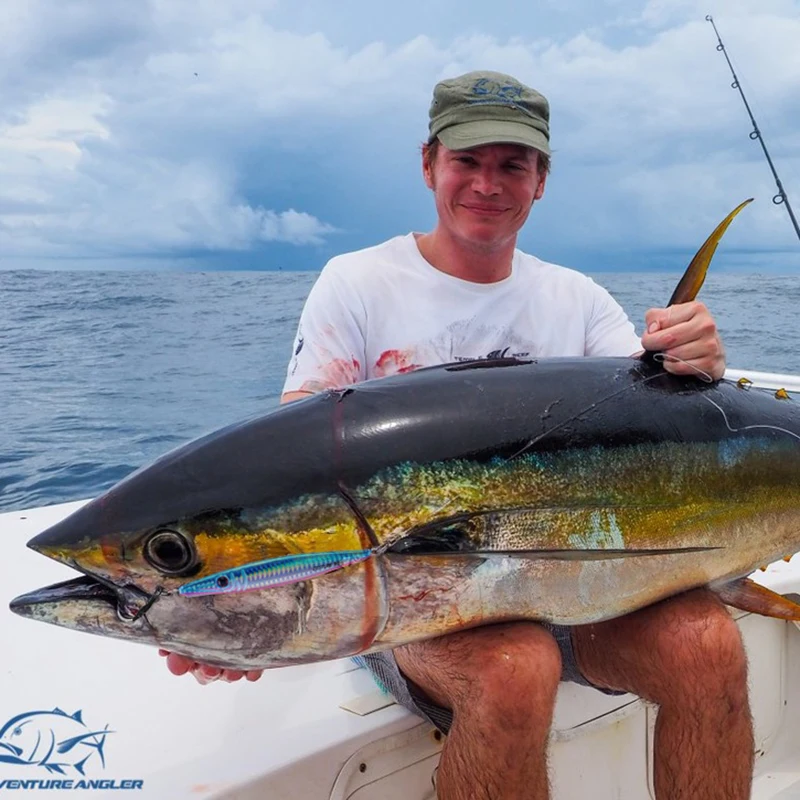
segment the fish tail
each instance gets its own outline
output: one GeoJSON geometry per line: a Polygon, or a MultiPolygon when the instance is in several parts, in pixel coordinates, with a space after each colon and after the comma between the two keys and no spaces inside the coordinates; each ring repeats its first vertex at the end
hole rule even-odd
{"type": "MultiPolygon", "coordinates": [[[[95,749],[100,758],[103,768],[105,768],[104,745],[107,736],[109,732],[107,724],[103,731],[99,731],[93,734],[99,741],[92,741],[89,739],[83,739],[81,743],[87,746],[95,749]]],[[[94,754],[90,753],[78,764],[75,764],[76,769],[83,774],[82,769],[82,765],[94,754]]]]}
{"type": "Polygon", "coordinates": [[[100,737],[99,743],[90,745],[96,747],[99,756],[104,769],[105,767],[104,746],[108,732],[108,725],[106,725],[105,731],[100,737]]]}

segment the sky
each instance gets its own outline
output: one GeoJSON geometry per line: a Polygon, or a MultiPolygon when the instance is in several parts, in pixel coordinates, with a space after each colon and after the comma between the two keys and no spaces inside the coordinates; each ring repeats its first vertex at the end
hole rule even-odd
{"type": "Polygon", "coordinates": [[[727,212],[749,196],[757,199],[734,222],[717,255],[719,269],[800,274],[800,245],[785,208],[774,204],[775,184],[728,70],[706,15],[712,13],[796,213],[800,208],[800,0],[535,0],[524,4],[514,0],[408,0],[384,5],[365,0],[2,0],[0,15],[0,268],[271,269],[319,270],[331,256],[435,225],[434,205],[421,177],[420,158],[432,88],[436,81],[478,68],[507,72],[544,93],[550,101],[553,166],[545,194],[518,238],[521,249],[588,272],[681,268],[727,212]]]}

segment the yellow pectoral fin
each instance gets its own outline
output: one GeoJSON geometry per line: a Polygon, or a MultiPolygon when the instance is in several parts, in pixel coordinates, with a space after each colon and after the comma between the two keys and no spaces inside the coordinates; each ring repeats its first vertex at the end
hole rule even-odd
{"type": "Polygon", "coordinates": [[[697,252],[677,286],[667,306],[689,302],[695,299],[704,281],[711,260],[722,237],[734,218],[754,198],[750,198],[739,205],[721,222],[697,252]]]}
{"type": "Polygon", "coordinates": [[[764,587],[746,577],[718,587],[713,587],[713,591],[718,595],[723,602],[738,609],[780,619],[800,622],[800,604],[789,598],[764,587]]]}

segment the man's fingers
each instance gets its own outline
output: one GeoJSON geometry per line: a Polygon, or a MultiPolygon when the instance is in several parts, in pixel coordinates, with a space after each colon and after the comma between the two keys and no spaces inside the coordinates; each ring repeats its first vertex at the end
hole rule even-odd
{"type": "Polygon", "coordinates": [[[648,350],[652,351],[673,349],[696,342],[704,343],[708,347],[707,354],[715,354],[719,347],[719,338],[715,323],[712,317],[707,314],[695,316],[690,320],[672,325],[652,333],[645,333],[642,337],[642,344],[648,350]]]}
{"type": "Polygon", "coordinates": [[[702,341],[696,341],[680,347],[665,351],[664,367],[668,372],[678,375],[700,375],[705,374],[716,380],[722,377],[725,368],[724,351],[718,339],[712,342],[702,341]]]}
{"type": "Polygon", "coordinates": [[[712,359],[718,354],[709,352],[712,349],[710,343],[703,341],[695,341],[673,348],[667,349],[662,353],[669,359],[674,359],[688,362],[712,359]]]}
{"type": "Polygon", "coordinates": [[[167,653],[167,667],[171,673],[178,676],[183,675],[195,668],[196,664],[193,660],[184,656],[174,653],[167,653]]]}
{"type": "Polygon", "coordinates": [[[653,308],[648,310],[645,315],[645,325],[647,333],[653,333],[669,325],[669,321],[671,317],[671,313],[670,309],[653,308]]]}
{"type": "Polygon", "coordinates": [[[661,329],[654,333],[649,332],[642,335],[642,344],[648,351],[664,351],[673,348],[679,347],[692,341],[697,338],[697,334],[691,322],[685,322],[661,329]]]}
{"type": "Polygon", "coordinates": [[[655,332],[650,329],[655,325],[655,330],[661,330],[687,322],[699,315],[708,313],[706,306],[697,300],[692,302],[670,306],[662,309],[654,308],[647,311],[645,317],[646,325],[648,332],[655,332]]]}
{"type": "Polygon", "coordinates": [[[219,675],[208,675],[202,671],[196,669],[192,671],[192,674],[197,681],[201,685],[207,685],[210,683],[214,682],[218,679],[219,675]]]}
{"type": "Polygon", "coordinates": [[[236,682],[244,678],[251,682],[259,679],[263,670],[254,670],[248,671],[232,669],[224,669],[214,666],[197,662],[190,658],[160,648],[159,655],[167,658],[167,665],[171,673],[175,675],[183,675],[190,672],[200,685],[206,685],[220,679],[227,682],[236,682]]]}

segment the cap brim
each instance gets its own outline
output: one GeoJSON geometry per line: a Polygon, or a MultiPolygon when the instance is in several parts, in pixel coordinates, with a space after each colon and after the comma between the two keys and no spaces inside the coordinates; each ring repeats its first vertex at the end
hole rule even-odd
{"type": "Polygon", "coordinates": [[[438,133],[438,138],[449,150],[464,150],[491,144],[517,144],[533,148],[550,156],[549,143],[547,137],[541,132],[529,125],[507,121],[493,120],[482,120],[453,125],[444,129],[438,133]]]}

